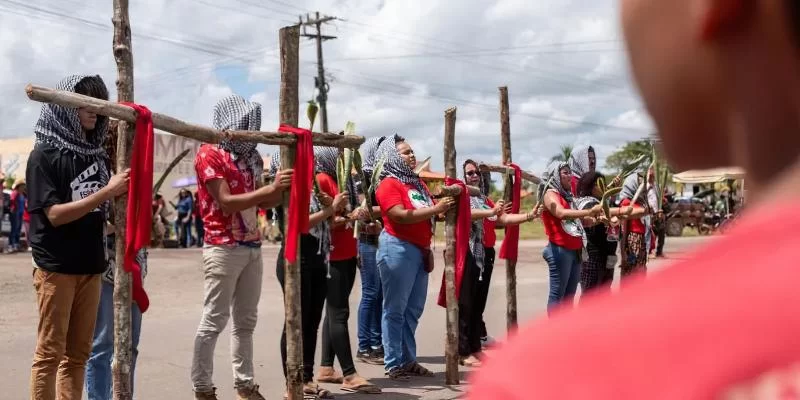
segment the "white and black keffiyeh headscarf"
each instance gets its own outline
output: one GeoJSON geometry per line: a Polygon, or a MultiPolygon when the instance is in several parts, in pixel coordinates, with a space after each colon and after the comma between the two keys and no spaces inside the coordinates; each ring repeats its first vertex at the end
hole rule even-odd
{"type": "MultiPolygon", "coordinates": [[[[215,105],[213,113],[213,127],[218,130],[236,130],[259,131],[261,124],[261,104],[249,101],[238,95],[231,95],[221,100],[215,105]]],[[[251,170],[256,180],[260,179],[263,172],[263,159],[256,149],[257,143],[253,142],[246,142],[224,139],[219,143],[220,148],[230,153],[234,160],[243,160],[251,170]]]]}
{"type": "MultiPolygon", "coordinates": [[[[34,127],[35,139],[36,144],[45,143],[63,151],[69,151],[76,157],[84,158],[88,161],[95,162],[98,167],[98,179],[102,185],[107,185],[110,176],[108,155],[104,146],[108,133],[109,120],[107,116],[98,115],[94,129],[90,132],[85,133],[78,116],[77,108],[67,107],[51,103],[46,103],[42,105],[40,116],[34,127]]],[[[57,84],[56,90],[77,93],[78,84],[86,95],[108,101],[108,89],[100,76],[71,75],[65,78],[57,84]]],[[[105,202],[100,206],[106,216],[109,211],[109,202],[105,202]]]]}
{"type": "Polygon", "coordinates": [[[428,206],[432,206],[433,204],[430,194],[422,182],[417,173],[414,172],[403,159],[397,151],[397,143],[405,141],[405,139],[396,134],[389,136],[380,144],[376,157],[384,160],[383,170],[380,178],[382,183],[384,177],[392,177],[405,184],[414,186],[425,199],[428,206]]]}
{"type": "MultiPolygon", "coordinates": [[[[317,172],[322,172],[327,174],[332,177],[334,181],[338,183],[337,164],[339,156],[339,149],[331,147],[321,146],[314,146],[315,167],[317,172]]],[[[359,206],[355,182],[352,177],[352,174],[348,174],[348,179],[346,185],[348,192],[348,197],[351,208],[354,209],[359,206]]]]}
{"type": "Polygon", "coordinates": [[[590,172],[590,166],[589,153],[594,151],[591,146],[583,146],[577,148],[572,151],[569,161],[569,165],[571,170],[572,175],[580,179],[585,173],[590,172]]]}
{"type": "MultiPolygon", "coordinates": [[[[483,244],[484,230],[483,220],[472,220],[470,234],[470,246],[473,257],[476,264],[480,270],[479,280],[482,280],[484,268],[485,249],[483,244]]],[[[478,170],[480,178],[479,185],[482,194],[470,196],[470,205],[471,209],[485,210],[489,208],[486,201],[489,187],[487,173],[483,173],[478,170]]],[[[481,164],[472,160],[466,160],[462,167],[463,178],[465,182],[467,181],[466,172],[466,166],[472,164],[476,166],[481,164]]],[[[496,216],[489,219],[496,220],[496,216]]]]}
{"type": "Polygon", "coordinates": [[[622,191],[620,193],[620,199],[630,199],[632,203],[639,204],[644,206],[648,205],[647,204],[646,194],[644,190],[637,199],[632,198],[635,196],[640,184],[639,181],[639,173],[633,173],[626,178],[623,183],[622,191]]]}
{"type": "MultiPolygon", "coordinates": [[[[323,221],[311,228],[308,233],[319,240],[318,254],[325,252],[327,261],[331,248],[330,229],[328,221],[323,221]]],[[[281,155],[280,148],[271,155],[269,174],[274,178],[281,166],[281,155]]],[[[310,202],[309,213],[313,214],[322,210],[322,206],[316,196],[312,191],[310,202]]],[[[317,164],[316,168],[318,172],[319,170],[318,158],[316,154],[316,146],[315,148],[315,163],[317,164]]],[[[334,165],[334,177],[335,175],[335,163],[334,165]]]]}
{"type": "Polygon", "coordinates": [[[377,161],[377,153],[380,145],[386,138],[386,136],[368,138],[361,147],[360,151],[362,156],[362,170],[369,178],[371,176],[377,161]]]}
{"type": "Polygon", "coordinates": [[[573,203],[573,196],[569,188],[564,188],[561,183],[560,174],[561,169],[570,167],[565,161],[553,161],[548,166],[542,178],[543,183],[550,182],[546,189],[544,184],[540,184],[539,196],[543,196],[546,191],[550,190],[558,192],[568,203],[573,203]]]}

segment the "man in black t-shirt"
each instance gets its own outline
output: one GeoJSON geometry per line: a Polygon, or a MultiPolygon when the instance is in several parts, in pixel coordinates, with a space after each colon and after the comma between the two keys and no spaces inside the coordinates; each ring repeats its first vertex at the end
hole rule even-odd
{"type": "MultiPolygon", "coordinates": [[[[86,363],[90,353],[101,288],[101,276],[106,266],[104,235],[106,217],[112,199],[127,192],[128,171],[109,178],[108,161],[103,145],[108,128],[108,119],[82,108],[76,109],[45,103],[35,127],[36,144],[28,159],[26,178],[28,184],[30,224],[30,242],[34,262],[33,281],[37,296],[39,318],[36,349],[34,355],[30,381],[31,399],[52,400],[56,398],[78,399],[82,397],[86,363]]],[[[70,76],[60,82],[57,89],[108,100],[108,91],[100,76],[70,76]]]]}

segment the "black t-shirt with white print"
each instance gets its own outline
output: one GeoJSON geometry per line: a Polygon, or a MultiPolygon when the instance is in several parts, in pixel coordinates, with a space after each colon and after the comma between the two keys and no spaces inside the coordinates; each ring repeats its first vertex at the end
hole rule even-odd
{"type": "Polygon", "coordinates": [[[32,151],[27,162],[26,181],[28,189],[28,206],[30,217],[30,243],[34,263],[43,270],[67,274],[102,274],[106,268],[104,238],[104,214],[101,208],[97,208],[75,221],[56,227],[51,224],[45,213],[45,209],[51,206],[80,200],[96,192],[107,184],[101,176],[99,164],[68,150],[58,149],[48,144],[38,143],[32,151]]]}

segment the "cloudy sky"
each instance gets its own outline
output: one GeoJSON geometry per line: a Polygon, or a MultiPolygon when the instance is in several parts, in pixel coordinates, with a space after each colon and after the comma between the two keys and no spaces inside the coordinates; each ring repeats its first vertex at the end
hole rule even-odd
{"type": "MultiPolygon", "coordinates": [[[[562,144],[593,144],[601,161],[625,142],[646,137],[653,129],[630,80],[618,23],[617,0],[131,0],[136,100],[156,111],[197,123],[210,125],[212,105],[222,97],[235,92],[264,105],[262,130],[277,130],[279,71],[277,52],[279,28],[297,21],[297,14],[318,11],[341,19],[325,25],[323,33],[339,37],[324,43],[325,72],[330,83],[329,116],[331,130],[341,130],[348,119],[355,122],[359,135],[370,136],[398,133],[409,138],[420,159],[432,155],[434,170],[442,170],[443,113],[449,106],[457,106],[456,143],[460,163],[466,156],[493,162],[500,159],[498,86],[509,86],[511,113],[512,156],[523,167],[539,173],[562,144]]],[[[114,84],[116,71],[111,49],[112,0],[0,0],[0,139],[30,136],[41,105],[26,99],[23,88],[28,82],[51,87],[66,74],[101,74],[115,98],[114,84]]],[[[313,41],[301,39],[301,103],[313,97],[316,55],[313,41]]]]}

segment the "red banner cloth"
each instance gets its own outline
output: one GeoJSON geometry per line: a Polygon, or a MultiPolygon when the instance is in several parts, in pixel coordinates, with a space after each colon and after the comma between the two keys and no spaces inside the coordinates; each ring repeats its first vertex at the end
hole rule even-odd
{"type": "MultiPolygon", "coordinates": [[[[451,178],[445,178],[445,186],[456,185],[460,186],[462,190],[456,205],[458,211],[455,229],[455,287],[456,299],[459,298],[462,279],[466,266],[467,252],[471,251],[470,248],[471,214],[470,197],[465,183],[457,179],[451,178]]],[[[438,304],[443,307],[447,306],[446,297],[446,289],[444,276],[444,272],[438,300],[438,304]]]]}
{"type": "Polygon", "coordinates": [[[309,234],[309,215],[310,199],[312,192],[312,183],[315,169],[312,132],[306,129],[294,127],[286,124],[280,124],[279,132],[294,134],[297,138],[295,162],[293,168],[294,172],[290,192],[290,203],[287,211],[288,217],[286,222],[287,236],[285,240],[285,258],[290,263],[295,263],[297,259],[297,252],[300,234],[309,234]]]}
{"type": "MultiPolygon", "coordinates": [[[[520,225],[514,225],[505,227],[505,237],[502,243],[499,254],[499,258],[513,261],[517,261],[518,257],[519,233],[520,225]]],[[[515,164],[509,164],[510,167],[514,169],[514,181],[512,187],[512,209],[511,213],[515,214],[520,212],[521,198],[521,168],[515,164]]]]}
{"type": "Polygon", "coordinates": [[[147,107],[129,102],[120,103],[130,107],[137,112],[136,128],[130,165],[131,165],[129,187],[127,198],[124,270],[132,274],[132,295],[142,313],[149,309],[149,299],[143,285],[141,267],[137,262],[136,257],[140,250],[150,245],[152,225],[152,195],[154,162],[154,131],[151,112],[147,107]]]}

